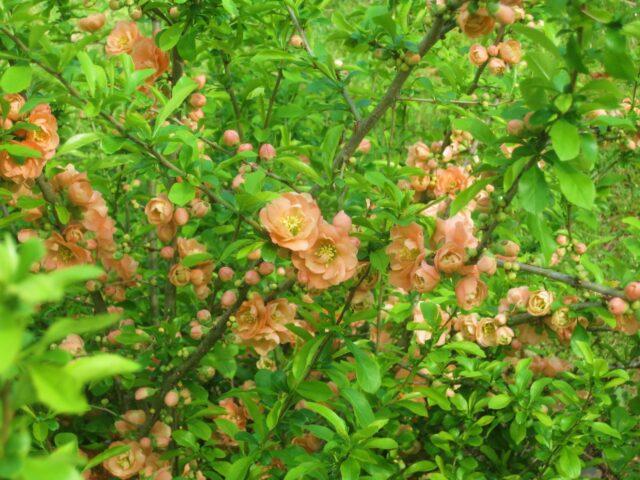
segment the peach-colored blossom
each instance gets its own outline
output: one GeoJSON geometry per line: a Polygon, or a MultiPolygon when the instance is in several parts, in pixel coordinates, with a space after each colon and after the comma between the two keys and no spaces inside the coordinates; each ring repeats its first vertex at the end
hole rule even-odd
{"type": "Polygon", "coordinates": [[[131,440],[112,442],[109,447],[112,448],[117,446],[126,445],[130,447],[128,451],[105,460],[102,465],[110,474],[121,480],[125,480],[134,476],[143,469],[146,457],[139,443],[131,440]]]}
{"type": "Polygon", "coordinates": [[[457,21],[462,31],[470,38],[476,38],[490,33],[493,29],[495,24],[495,20],[489,13],[486,8],[479,8],[472,13],[469,8],[469,3],[465,3],[459,10],[457,21]]]}
{"type": "Polygon", "coordinates": [[[448,274],[460,271],[463,267],[466,260],[466,254],[463,247],[455,243],[446,243],[437,250],[434,260],[435,267],[441,272],[448,274]]]}
{"type": "Polygon", "coordinates": [[[624,333],[628,335],[635,335],[640,329],[640,323],[634,314],[626,314],[616,316],[616,324],[615,329],[624,333]]]}
{"type": "Polygon", "coordinates": [[[181,264],[174,264],[171,268],[168,274],[169,281],[176,287],[186,286],[190,281],[191,277],[191,273],[189,269],[181,264]]]}
{"type": "Polygon", "coordinates": [[[499,326],[496,332],[497,341],[498,345],[510,345],[514,337],[514,332],[510,327],[506,326],[499,326]]]}
{"type": "Polygon", "coordinates": [[[348,235],[345,231],[322,220],[318,229],[318,236],[315,242],[307,251],[293,251],[291,258],[292,262],[298,271],[298,281],[314,289],[324,289],[348,280],[355,275],[358,264],[357,251],[358,240],[348,235]]]}
{"type": "Polygon", "coordinates": [[[248,270],[245,274],[244,279],[245,283],[249,285],[256,285],[260,282],[261,278],[260,274],[257,271],[253,270],[248,270]]]}
{"type": "Polygon", "coordinates": [[[223,143],[228,147],[230,147],[239,144],[240,140],[240,138],[239,133],[235,130],[225,130],[223,134],[223,143]]]}
{"type": "Polygon", "coordinates": [[[506,69],[506,65],[505,61],[501,58],[496,57],[492,57],[488,63],[488,68],[491,73],[498,76],[504,73],[506,69]]]}
{"type": "Polygon", "coordinates": [[[490,347],[498,345],[498,330],[500,327],[495,318],[490,317],[486,317],[479,320],[476,325],[476,342],[483,347],[490,347]]]}
{"type": "Polygon", "coordinates": [[[299,446],[305,449],[310,454],[317,452],[322,448],[323,441],[311,433],[305,433],[301,435],[292,439],[291,444],[299,446]]]}
{"type": "Polygon", "coordinates": [[[371,148],[371,141],[365,138],[363,139],[362,139],[357,148],[357,151],[361,153],[366,154],[370,152],[371,148]]]}
{"type": "Polygon", "coordinates": [[[521,45],[518,41],[513,39],[502,42],[498,45],[499,51],[499,55],[502,60],[508,64],[514,65],[520,62],[522,57],[521,45]]]}
{"type": "Polygon", "coordinates": [[[537,356],[532,359],[530,368],[534,373],[549,377],[556,377],[558,374],[571,369],[572,365],[566,361],[554,356],[550,357],[543,357],[537,356]]]}
{"type": "Polygon", "coordinates": [[[499,4],[498,9],[495,13],[495,17],[498,22],[503,25],[509,25],[514,23],[516,19],[516,14],[515,10],[508,5],[503,4],[499,4]]]}
{"type": "MultiPolygon", "coordinates": [[[[20,94],[15,93],[13,94],[7,94],[2,97],[9,105],[9,110],[5,116],[11,121],[15,121],[19,120],[21,116],[20,111],[26,102],[25,98],[20,94]]],[[[0,112],[2,112],[1,107],[0,108],[0,112]]]]}
{"type": "Polygon", "coordinates": [[[145,208],[145,213],[150,224],[161,225],[167,224],[172,220],[174,211],[173,205],[166,195],[159,195],[159,196],[151,199],[147,204],[145,208]]]}
{"type": "Polygon", "coordinates": [[[527,302],[527,312],[534,316],[544,316],[550,313],[552,304],[554,299],[554,296],[552,292],[545,290],[539,290],[531,293],[527,302]]]}
{"type": "Polygon", "coordinates": [[[60,342],[59,348],[69,353],[74,356],[78,356],[85,353],[84,346],[84,341],[79,335],[75,334],[69,334],[60,342]]]}
{"type": "Polygon", "coordinates": [[[422,227],[414,222],[407,226],[394,226],[391,230],[391,243],[387,246],[386,251],[390,258],[390,266],[391,272],[389,276],[390,283],[394,286],[409,291],[412,286],[414,270],[420,265],[426,254],[424,243],[424,233],[422,227]]]}
{"type": "Polygon", "coordinates": [[[455,292],[458,304],[461,308],[467,310],[480,306],[487,296],[488,292],[486,284],[480,280],[476,275],[468,275],[459,280],[455,288],[455,292]]]}
{"type": "Polygon", "coordinates": [[[479,272],[486,274],[491,276],[495,274],[497,269],[497,263],[495,257],[488,255],[483,255],[479,260],[477,264],[479,272]]]}
{"type": "Polygon", "coordinates": [[[68,198],[74,205],[86,208],[93,204],[97,204],[102,196],[93,189],[85,173],[75,175],[74,181],[68,185],[67,190],[68,198]]]}
{"type": "Polygon", "coordinates": [[[476,340],[476,327],[478,323],[479,319],[479,315],[476,313],[469,314],[461,314],[454,318],[452,323],[455,331],[460,332],[464,339],[474,341],[476,340]]]}
{"type": "Polygon", "coordinates": [[[235,315],[237,324],[235,331],[236,335],[242,343],[253,346],[260,355],[265,355],[274,348],[276,347],[280,340],[277,334],[270,328],[269,321],[269,314],[261,296],[255,293],[251,298],[242,303],[235,315]]]}
{"type": "Polygon", "coordinates": [[[136,70],[153,69],[154,73],[147,81],[152,82],[168,70],[169,64],[169,59],[168,54],[160,49],[155,43],[153,39],[145,37],[139,37],[134,43],[131,52],[131,56],[136,70]]]}
{"type": "Polygon", "coordinates": [[[128,410],[122,415],[122,419],[116,421],[115,426],[116,430],[121,434],[123,434],[134,431],[145,423],[146,419],[146,413],[142,410],[128,410]]]}
{"type": "Polygon", "coordinates": [[[206,246],[202,244],[193,238],[188,239],[180,237],[176,242],[177,250],[180,258],[184,258],[191,255],[198,254],[206,253],[206,246]]]}
{"type": "Polygon", "coordinates": [[[305,193],[286,193],[271,202],[261,210],[259,215],[262,224],[269,234],[272,241],[276,244],[294,251],[308,251],[318,238],[321,211],[311,196],[305,193]]]}
{"type": "Polygon", "coordinates": [[[51,236],[45,241],[45,245],[47,252],[43,261],[43,267],[47,270],[52,270],[80,264],[92,263],[92,258],[89,251],[74,243],[68,242],[58,232],[52,232],[51,236]]]}
{"type": "Polygon", "coordinates": [[[442,242],[455,244],[463,248],[476,248],[478,245],[478,241],[474,234],[474,223],[471,217],[471,211],[464,210],[445,220],[438,218],[436,220],[436,229],[432,237],[432,244],[436,245],[442,242]]]}
{"type": "Polygon", "coordinates": [[[469,58],[472,64],[479,66],[485,63],[489,58],[489,56],[486,48],[479,44],[475,44],[470,47],[469,52],[469,58]]]}
{"type": "Polygon", "coordinates": [[[19,163],[5,150],[0,151],[0,176],[15,183],[20,184],[37,178],[42,173],[46,160],[44,156],[44,152],[39,145],[31,141],[26,140],[21,142],[15,141],[9,141],[11,143],[29,148],[39,153],[39,157],[30,157],[22,159],[19,163]]]}
{"type": "Polygon", "coordinates": [[[133,22],[120,21],[112,31],[107,39],[105,49],[108,55],[116,55],[122,53],[128,53],[132,51],[134,44],[140,35],[137,25],[133,22]]]}
{"type": "Polygon", "coordinates": [[[276,151],[274,147],[270,144],[262,144],[259,149],[259,153],[258,154],[260,159],[263,160],[267,161],[271,160],[276,157],[276,151]]]}
{"type": "Polygon", "coordinates": [[[422,261],[420,265],[414,270],[412,277],[412,286],[418,293],[427,293],[436,288],[440,280],[440,275],[437,269],[424,261],[422,261]]]}
{"type": "Polygon", "coordinates": [[[430,169],[429,164],[429,160],[432,155],[429,147],[423,142],[420,141],[408,147],[408,156],[406,162],[408,166],[413,167],[421,168],[426,171],[430,169]]]}
{"type": "Polygon", "coordinates": [[[440,169],[436,171],[436,184],[434,190],[435,196],[451,195],[466,188],[469,180],[467,172],[460,167],[454,166],[450,166],[445,169],[440,169]]]}
{"type": "Polygon", "coordinates": [[[619,297],[613,297],[608,302],[608,308],[610,312],[614,315],[622,315],[627,311],[629,307],[628,303],[619,297]]]}
{"type": "Polygon", "coordinates": [[[52,158],[59,143],[57,120],[52,114],[49,105],[43,104],[39,104],[31,111],[28,118],[28,122],[39,128],[27,131],[26,140],[37,144],[44,153],[44,160],[52,158]]]}
{"type": "Polygon", "coordinates": [[[637,282],[632,282],[628,284],[625,288],[625,294],[627,298],[629,301],[633,301],[640,300],[640,282],[635,281],[637,282]]]}
{"type": "Polygon", "coordinates": [[[80,19],[77,23],[80,30],[87,32],[94,32],[100,29],[104,26],[106,20],[106,16],[102,13],[96,13],[80,19]]]}
{"type": "Polygon", "coordinates": [[[161,449],[167,448],[171,440],[171,434],[172,430],[170,426],[160,421],[156,421],[150,431],[150,434],[155,441],[157,447],[161,449]]]}

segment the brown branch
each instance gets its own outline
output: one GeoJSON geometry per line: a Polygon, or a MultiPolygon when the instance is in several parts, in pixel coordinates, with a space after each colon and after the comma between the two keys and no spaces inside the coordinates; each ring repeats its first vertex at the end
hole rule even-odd
{"type": "Polygon", "coordinates": [[[270,123],[270,122],[277,93],[283,77],[283,69],[280,67],[277,72],[276,81],[271,95],[269,101],[268,107],[265,118],[263,126],[264,129],[267,129],[270,123]]]}
{"type": "MultiPolygon", "coordinates": [[[[412,72],[415,67],[406,64],[406,68],[401,69],[396,75],[383,97],[368,117],[358,124],[358,126],[353,134],[334,159],[333,166],[333,171],[339,171],[343,164],[354,154],[360,143],[369,132],[383,116],[387,109],[395,103],[400,93],[402,87],[412,72]]],[[[454,28],[455,22],[445,20],[445,15],[448,15],[453,9],[457,8],[457,2],[452,2],[446,10],[435,15],[432,25],[419,44],[418,49],[418,54],[422,57],[449,31],[454,28]]]]}
{"type": "Polygon", "coordinates": [[[232,77],[230,67],[230,58],[224,53],[221,55],[225,77],[223,85],[229,96],[236,119],[236,127],[241,139],[243,136],[243,132],[241,122],[241,108],[236,94],[232,84],[232,77]]]}
{"type": "Polygon", "coordinates": [[[616,297],[625,298],[624,291],[602,285],[597,283],[584,280],[577,277],[559,272],[549,269],[519,262],[507,262],[497,258],[497,262],[500,267],[504,267],[504,263],[510,263],[519,267],[520,271],[523,271],[548,278],[554,280],[570,285],[576,288],[580,288],[592,291],[600,294],[606,297],[616,297]]]}
{"type": "MultiPolygon", "coordinates": [[[[513,326],[522,324],[527,323],[532,320],[540,320],[541,317],[532,315],[527,312],[509,316],[508,324],[513,326]]],[[[573,304],[568,306],[569,310],[576,311],[584,310],[590,308],[594,308],[602,306],[602,301],[598,302],[584,302],[573,304]]]]}

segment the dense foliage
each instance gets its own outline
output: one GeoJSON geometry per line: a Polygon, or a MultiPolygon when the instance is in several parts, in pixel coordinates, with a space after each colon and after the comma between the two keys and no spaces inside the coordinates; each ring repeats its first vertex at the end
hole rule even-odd
{"type": "Polygon", "coordinates": [[[13,480],[330,479],[640,479],[640,258],[638,94],[640,10],[634,0],[390,0],[386,2],[295,0],[3,0],[0,7],[0,478],[13,480]]]}

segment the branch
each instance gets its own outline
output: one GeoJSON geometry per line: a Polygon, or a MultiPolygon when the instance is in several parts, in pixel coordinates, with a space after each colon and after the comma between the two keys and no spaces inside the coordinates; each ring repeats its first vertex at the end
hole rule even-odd
{"type": "Polygon", "coordinates": [[[537,275],[543,276],[550,279],[565,283],[574,287],[589,290],[600,294],[606,297],[615,297],[626,298],[624,291],[604,286],[597,283],[584,280],[577,277],[562,273],[549,269],[519,262],[507,262],[497,258],[497,262],[500,267],[504,267],[504,263],[511,263],[518,266],[521,271],[525,271],[537,275]]]}
{"type": "Polygon", "coordinates": [[[278,68],[276,80],[269,102],[268,107],[265,118],[263,128],[266,129],[268,128],[270,122],[277,93],[281,82],[283,77],[283,72],[282,68],[278,68]]]}
{"type": "MultiPolygon", "coordinates": [[[[508,325],[518,325],[522,324],[527,323],[532,320],[540,320],[542,317],[532,315],[527,312],[509,316],[508,325]]],[[[573,311],[578,311],[602,306],[602,302],[600,301],[598,302],[584,302],[573,304],[568,306],[569,309],[573,311]]]]}
{"type": "Polygon", "coordinates": [[[236,119],[236,127],[239,134],[242,139],[243,133],[241,122],[241,110],[240,105],[231,81],[232,78],[230,68],[230,60],[226,54],[222,52],[222,59],[225,77],[224,87],[228,94],[230,98],[236,119]]]}
{"type": "MultiPolygon", "coordinates": [[[[368,133],[383,116],[387,109],[396,102],[402,87],[405,82],[409,77],[415,67],[407,65],[406,70],[400,70],[397,74],[383,97],[368,117],[358,124],[357,128],[347,143],[336,156],[333,163],[333,171],[339,171],[343,164],[354,154],[360,143],[368,133]]],[[[453,9],[457,8],[457,1],[446,10],[446,11],[436,14],[431,27],[419,44],[418,49],[418,54],[422,57],[449,31],[454,28],[455,22],[449,21],[445,21],[445,16],[453,9]]]]}

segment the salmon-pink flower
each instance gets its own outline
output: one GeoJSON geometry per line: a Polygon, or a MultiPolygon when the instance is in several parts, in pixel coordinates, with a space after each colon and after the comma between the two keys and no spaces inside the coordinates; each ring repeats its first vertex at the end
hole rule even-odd
{"type": "Polygon", "coordinates": [[[39,145],[31,141],[26,140],[21,142],[13,141],[9,142],[29,148],[39,153],[39,157],[29,157],[23,159],[19,162],[12,158],[9,153],[5,150],[0,151],[0,176],[15,183],[20,184],[37,178],[42,173],[46,160],[44,156],[45,152],[41,149],[39,145]]]}
{"type": "Polygon", "coordinates": [[[106,20],[106,16],[102,13],[95,13],[81,19],[77,22],[79,30],[87,32],[94,32],[98,30],[104,26],[106,20]]]}
{"type": "Polygon", "coordinates": [[[267,161],[271,160],[276,157],[276,151],[274,147],[270,144],[262,144],[259,149],[259,159],[267,161]]]}
{"type": "Polygon", "coordinates": [[[632,282],[628,284],[625,288],[625,294],[627,298],[631,301],[640,300],[640,282],[635,281],[637,282],[632,282]]]}
{"type": "Polygon", "coordinates": [[[513,65],[519,63],[522,57],[521,45],[518,41],[513,39],[502,42],[498,45],[500,58],[505,62],[513,65]]]}
{"type": "Polygon", "coordinates": [[[414,270],[419,267],[426,254],[424,243],[424,233],[422,227],[416,223],[412,223],[407,226],[394,226],[391,230],[391,243],[387,246],[386,251],[390,258],[390,267],[391,271],[389,277],[390,283],[397,288],[401,288],[406,291],[410,291],[412,286],[414,270]]]}
{"type": "Polygon", "coordinates": [[[223,134],[223,143],[228,147],[230,147],[239,144],[240,140],[240,138],[239,133],[235,130],[225,130],[223,134]]]}
{"type": "Polygon", "coordinates": [[[318,236],[315,242],[308,250],[300,251],[294,251],[291,257],[292,262],[298,271],[298,281],[315,289],[324,289],[343,282],[354,276],[358,267],[357,250],[358,241],[343,230],[322,220],[318,229],[318,236]]]}
{"type": "Polygon", "coordinates": [[[496,57],[494,57],[489,60],[488,64],[488,68],[491,73],[498,76],[503,74],[506,69],[506,65],[503,59],[496,57]]]}
{"type": "MultiPolygon", "coordinates": [[[[436,346],[444,345],[448,333],[451,327],[449,324],[449,315],[443,311],[438,306],[438,314],[440,317],[440,327],[445,327],[446,325],[445,331],[442,332],[435,345],[436,346]]],[[[426,326],[427,329],[423,330],[421,329],[415,330],[415,339],[418,344],[423,345],[432,338],[433,332],[430,326],[426,326]]],[[[416,304],[413,309],[413,322],[420,324],[426,323],[425,319],[419,304],[416,304]]]]}
{"type": "Polygon", "coordinates": [[[319,224],[321,220],[321,211],[311,196],[305,193],[286,193],[271,202],[261,210],[259,215],[262,224],[268,232],[273,243],[294,251],[309,250],[318,238],[319,224]]]}
{"type": "Polygon", "coordinates": [[[84,341],[79,335],[75,334],[69,334],[60,342],[59,348],[69,353],[74,356],[78,356],[85,353],[84,346],[84,341]]]}
{"type": "Polygon", "coordinates": [[[424,261],[422,261],[420,265],[414,270],[412,278],[412,286],[418,293],[426,293],[431,291],[436,288],[440,280],[440,275],[437,269],[424,261]]]}
{"type": "Polygon", "coordinates": [[[152,82],[166,71],[169,66],[169,59],[168,54],[160,49],[155,43],[153,39],[145,37],[139,37],[134,43],[131,52],[131,56],[136,70],[153,69],[155,73],[146,81],[152,82]]]}
{"type": "Polygon", "coordinates": [[[426,171],[430,169],[428,162],[432,155],[429,147],[425,143],[421,142],[418,142],[408,147],[408,156],[406,162],[408,166],[413,167],[421,168],[426,171]]]}
{"type": "Polygon", "coordinates": [[[371,144],[370,140],[366,139],[361,140],[357,148],[357,151],[362,153],[365,154],[369,153],[371,149],[371,144]]]}
{"type": "MultiPolygon", "coordinates": [[[[4,95],[4,99],[9,105],[9,110],[5,116],[10,120],[15,121],[19,120],[21,116],[20,111],[26,102],[25,98],[21,95],[16,93],[14,94],[8,94],[4,95]]],[[[0,112],[2,112],[1,107],[0,108],[0,112]]]]}
{"type": "Polygon", "coordinates": [[[544,290],[539,290],[531,293],[527,302],[527,309],[528,313],[534,316],[544,316],[550,313],[552,304],[554,299],[554,296],[552,292],[544,290]]]}
{"type": "Polygon", "coordinates": [[[446,243],[438,249],[434,258],[435,267],[441,272],[448,274],[460,271],[463,267],[466,260],[466,254],[463,247],[455,243],[446,243]]]}
{"type": "Polygon", "coordinates": [[[30,141],[38,145],[43,152],[46,160],[52,158],[59,143],[57,120],[52,114],[49,105],[43,104],[38,104],[29,114],[28,122],[37,127],[35,130],[28,130],[26,140],[30,141]]]}
{"type": "Polygon", "coordinates": [[[105,460],[102,465],[110,474],[121,480],[126,480],[138,474],[144,467],[146,457],[139,443],[131,440],[112,442],[108,448],[111,448],[123,445],[129,446],[129,450],[125,452],[105,460]]]}
{"type": "Polygon", "coordinates": [[[311,454],[319,451],[322,447],[323,441],[311,433],[305,433],[301,435],[292,439],[291,444],[299,446],[311,454]]]}
{"type": "Polygon", "coordinates": [[[105,49],[108,55],[116,55],[122,53],[128,53],[132,51],[134,44],[140,35],[137,25],[133,22],[120,21],[112,31],[107,39],[105,49]]]}
{"type": "Polygon", "coordinates": [[[476,343],[484,347],[498,346],[498,329],[501,328],[494,318],[486,317],[480,319],[476,325],[476,343]]]}
{"type": "Polygon", "coordinates": [[[484,7],[476,9],[473,13],[469,8],[469,4],[467,1],[459,10],[457,21],[462,31],[470,38],[476,38],[490,33],[493,29],[495,24],[495,20],[484,7]]]}
{"type": "Polygon", "coordinates": [[[483,255],[479,260],[477,264],[479,272],[484,273],[491,276],[494,275],[497,269],[497,262],[494,256],[487,255],[483,255]]]}
{"type": "Polygon", "coordinates": [[[52,232],[51,236],[45,241],[45,245],[47,252],[43,261],[43,267],[47,270],[52,270],[80,264],[92,263],[92,258],[89,251],[74,243],[68,242],[58,232],[52,232]]]}
{"type": "Polygon", "coordinates": [[[468,310],[480,306],[487,296],[488,292],[487,285],[474,275],[469,275],[464,277],[456,284],[455,291],[458,304],[462,309],[468,310]]]}
{"type": "Polygon", "coordinates": [[[625,313],[628,309],[629,305],[622,298],[618,297],[613,297],[608,302],[608,308],[610,312],[614,315],[621,315],[625,313]]]}
{"type": "Polygon", "coordinates": [[[469,58],[472,64],[479,66],[485,63],[489,58],[489,56],[486,48],[479,44],[475,44],[470,47],[469,52],[469,58]]]}
{"type": "Polygon", "coordinates": [[[156,421],[151,429],[150,434],[155,441],[157,447],[161,449],[167,448],[171,440],[171,434],[172,430],[170,426],[160,421],[156,421]]]}
{"type": "Polygon", "coordinates": [[[150,224],[159,225],[168,224],[173,219],[174,209],[173,205],[166,195],[161,195],[151,199],[147,204],[145,208],[145,213],[150,224]]]}
{"type": "Polygon", "coordinates": [[[190,281],[191,277],[191,273],[189,269],[181,264],[176,264],[171,267],[168,276],[169,280],[173,285],[177,287],[186,286],[190,281]]]}
{"type": "Polygon", "coordinates": [[[433,246],[442,243],[440,242],[455,244],[463,248],[476,248],[479,242],[474,235],[474,223],[471,217],[470,211],[467,210],[459,212],[446,220],[436,218],[436,229],[431,239],[433,246]]]}
{"type": "Polygon", "coordinates": [[[466,188],[469,180],[469,175],[460,167],[454,166],[450,166],[446,169],[441,169],[436,171],[436,185],[434,189],[435,196],[451,195],[466,188]]]}
{"type": "Polygon", "coordinates": [[[269,321],[269,314],[261,296],[255,293],[251,298],[242,303],[235,315],[237,324],[235,333],[241,342],[247,345],[253,346],[260,355],[265,355],[279,344],[279,336],[270,328],[269,321]]]}

